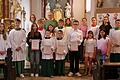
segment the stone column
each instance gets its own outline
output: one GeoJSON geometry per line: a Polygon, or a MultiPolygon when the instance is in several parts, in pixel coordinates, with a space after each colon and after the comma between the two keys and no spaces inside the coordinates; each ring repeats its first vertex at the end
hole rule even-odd
{"type": "Polygon", "coordinates": [[[91,4],[90,2],[91,6],[91,8],[90,12],[86,12],[86,16],[88,23],[88,27],[92,26],[91,25],[91,18],[96,16],[96,0],[91,0],[91,4]]]}
{"type": "Polygon", "coordinates": [[[41,1],[43,0],[31,0],[31,14],[35,14],[37,19],[37,20],[41,18],[42,14],[41,16],[41,10],[42,12],[41,7],[41,1]]]}
{"type": "Polygon", "coordinates": [[[73,17],[78,20],[81,20],[85,15],[85,0],[73,0],[73,17]]]}

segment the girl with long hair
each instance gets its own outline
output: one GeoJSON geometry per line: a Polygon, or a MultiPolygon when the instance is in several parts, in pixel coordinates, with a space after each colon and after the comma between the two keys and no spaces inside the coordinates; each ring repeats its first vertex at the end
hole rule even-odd
{"type": "Polygon", "coordinates": [[[35,73],[35,78],[36,77],[38,77],[39,71],[40,55],[40,51],[41,53],[40,48],[42,37],[40,33],[39,31],[38,33],[38,27],[36,23],[33,23],[31,27],[31,30],[28,34],[27,38],[27,42],[29,46],[29,48],[30,52],[29,50],[30,54],[29,52],[30,57],[31,71],[31,77],[33,77],[35,73]],[[32,40],[39,40],[39,49],[37,50],[33,50],[32,47],[32,40]]]}

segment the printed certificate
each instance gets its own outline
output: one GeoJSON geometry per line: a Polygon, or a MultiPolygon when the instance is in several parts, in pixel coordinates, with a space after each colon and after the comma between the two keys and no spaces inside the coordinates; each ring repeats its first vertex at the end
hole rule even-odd
{"type": "Polygon", "coordinates": [[[78,44],[76,40],[75,42],[71,42],[71,48],[69,48],[73,51],[78,51],[78,44]]]}
{"type": "Polygon", "coordinates": [[[34,50],[39,50],[39,42],[41,42],[37,39],[36,39],[32,40],[32,42],[31,49],[34,50]]]}

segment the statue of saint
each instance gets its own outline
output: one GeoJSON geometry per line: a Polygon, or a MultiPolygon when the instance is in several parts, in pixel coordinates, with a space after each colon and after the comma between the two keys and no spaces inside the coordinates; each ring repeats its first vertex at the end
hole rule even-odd
{"type": "Polygon", "coordinates": [[[16,17],[19,13],[20,12],[22,11],[22,8],[20,3],[16,0],[10,0],[11,6],[10,11],[11,19],[17,18],[16,17]]]}
{"type": "Polygon", "coordinates": [[[63,12],[61,8],[61,5],[57,2],[55,6],[54,12],[54,16],[55,20],[60,21],[58,20],[63,18],[63,12]]]}
{"type": "Polygon", "coordinates": [[[102,8],[103,6],[103,0],[97,0],[97,8],[102,8]]]}
{"type": "Polygon", "coordinates": [[[117,5],[116,3],[117,8],[120,8],[120,0],[118,0],[117,5]]]}
{"type": "Polygon", "coordinates": [[[45,14],[46,19],[48,19],[48,14],[50,11],[50,3],[47,3],[46,7],[45,14]]]}
{"type": "Polygon", "coordinates": [[[71,7],[69,3],[68,2],[65,8],[65,16],[66,18],[70,18],[71,16],[71,7]]]}

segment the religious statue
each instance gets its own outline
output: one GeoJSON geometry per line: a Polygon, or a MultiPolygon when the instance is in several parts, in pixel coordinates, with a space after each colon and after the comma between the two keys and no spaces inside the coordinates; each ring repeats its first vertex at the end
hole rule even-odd
{"type": "Polygon", "coordinates": [[[71,7],[69,3],[68,2],[65,8],[65,16],[66,18],[70,18],[71,16],[71,7]]]}
{"type": "Polygon", "coordinates": [[[98,8],[102,8],[103,6],[103,0],[97,0],[97,6],[98,8]]]}
{"type": "Polygon", "coordinates": [[[8,1],[10,2],[10,18],[13,19],[14,15],[14,8],[13,1],[12,0],[8,1]]]}
{"type": "Polygon", "coordinates": [[[46,9],[45,14],[46,19],[48,19],[48,14],[50,11],[50,3],[47,3],[46,7],[45,11],[46,9]]]}
{"type": "Polygon", "coordinates": [[[25,30],[25,26],[26,16],[26,12],[24,6],[21,12],[21,18],[22,22],[22,26],[25,30]]]}
{"type": "Polygon", "coordinates": [[[16,17],[19,13],[20,11],[21,13],[22,8],[20,3],[16,0],[10,0],[11,5],[10,12],[11,19],[15,19],[16,17]]]}
{"type": "Polygon", "coordinates": [[[116,3],[117,8],[120,8],[120,0],[118,0],[117,5],[116,3]]]}
{"type": "Polygon", "coordinates": [[[55,6],[54,12],[54,16],[55,20],[60,21],[58,20],[63,18],[63,12],[61,8],[61,6],[58,2],[58,0],[55,6]]]}

